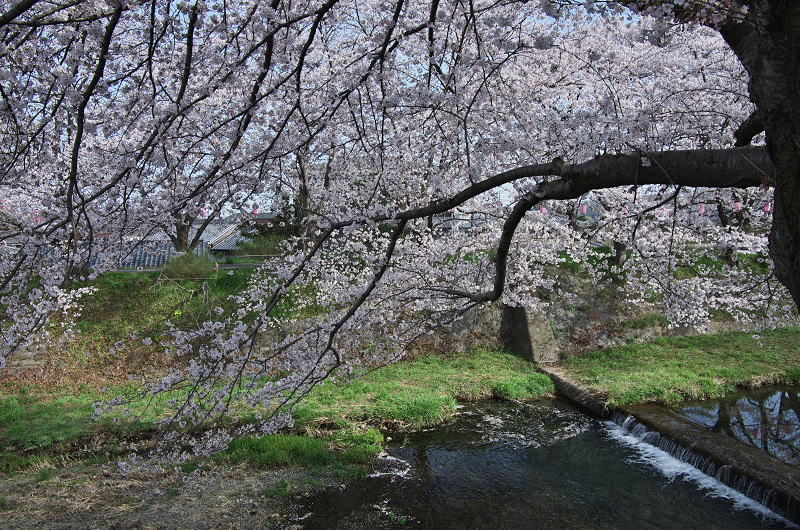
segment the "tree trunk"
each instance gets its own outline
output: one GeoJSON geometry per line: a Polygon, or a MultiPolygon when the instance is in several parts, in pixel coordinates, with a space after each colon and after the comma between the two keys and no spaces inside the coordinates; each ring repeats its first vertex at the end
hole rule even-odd
{"type": "MultiPolygon", "coordinates": [[[[303,252],[307,251],[313,238],[316,227],[315,223],[312,223],[311,219],[307,214],[306,210],[310,209],[310,194],[308,190],[308,183],[309,177],[305,159],[306,153],[297,155],[299,171],[300,181],[298,188],[297,201],[298,203],[293,212],[297,216],[299,224],[299,234],[302,239],[301,243],[303,252]]],[[[326,171],[325,179],[327,184],[328,176],[326,171]]]]}
{"type": "Polygon", "coordinates": [[[188,248],[188,244],[190,225],[178,223],[176,226],[176,235],[175,246],[177,251],[182,252],[186,251],[188,248]]]}
{"type": "Polygon", "coordinates": [[[775,167],[773,222],[770,234],[770,254],[775,265],[776,276],[789,290],[796,305],[800,306],[800,3],[795,0],[756,0],[750,3],[750,14],[745,22],[728,22],[722,29],[722,34],[742,63],[750,76],[749,91],[765,130],[768,150],[775,167]]]}
{"type": "Polygon", "coordinates": [[[626,262],[628,257],[627,252],[627,246],[624,242],[614,241],[613,246],[614,252],[613,261],[616,265],[621,266],[626,262]]]}
{"type": "Polygon", "coordinates": [[[189,238],[191,227],[194,219],[188,215],[182,215],[179,214],[174,216],[175,218],[175,236],[169,236],[172,241],[176,251],[181,252],[186,252],[189,248],[189,238]]]}

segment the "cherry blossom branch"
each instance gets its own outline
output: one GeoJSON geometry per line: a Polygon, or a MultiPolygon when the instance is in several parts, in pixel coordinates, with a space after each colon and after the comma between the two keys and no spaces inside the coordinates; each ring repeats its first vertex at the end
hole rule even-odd
{"type": "MultiPolygon", "coordinates": [[[[753,147],[744,152],[734,149],[663,152],[656,155],[659,167],[640,167],[639,155],[608,155],[580,164],[569,165],[551,164],[537,167],[519,168],[525,177],[559,175],[557,179],[539,183],[519,200],[504,224],[495,259],[495,275],[494,288],[490,291],[476,294],[456,289],[441,289],[444,293],[469,299],[475,302],[496,301],[503,293],[509,249],[518,225],[527,212],[542,201],[577,199],[589,191],[635,184],[643,185],[652,184],[674,185],[691,187],[744,188],[760,185],[763,173],[771,174],[774,170],[764,147],[753,147]]],[[[445,208],[431,212],[439,213],[457,205],[451,200],[444,203],[445,208]]],[[[494,178],[501,181],[508,177],[508,172],[494,178]]],[[[420,212],[429,212],[429,207],[415,211],[417,217],[420,212]]]]}

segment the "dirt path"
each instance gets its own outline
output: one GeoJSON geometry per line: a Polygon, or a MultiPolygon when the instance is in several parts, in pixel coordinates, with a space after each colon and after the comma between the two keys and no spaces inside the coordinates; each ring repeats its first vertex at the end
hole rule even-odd
{"type": "Polygon", "coordinates": [[[330,473],[322,473],[296,468],[282,468],[278,470],[258,470],[244,466],[222,467],[185,474],[174,471],[160,473],[137,471],[124,475],[113,465],[54,470],[48,479],[47,472],[3,479],[0,483],[0,528],[87,529],[134,528],[160,529],[269,528],[304,528],[298,506],[302,498],[324,488],[344,488],[345,484],[330,473]]]}

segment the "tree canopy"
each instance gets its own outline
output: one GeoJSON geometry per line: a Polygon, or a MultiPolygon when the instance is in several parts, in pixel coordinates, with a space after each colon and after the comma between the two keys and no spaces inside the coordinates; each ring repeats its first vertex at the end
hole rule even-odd
{"type": "MultiPolygon", "coordinates": [[[[146,234],[165,229],[177,243],[193,220],[223,213],[247,217],[259,203],[297,203],[314,244],[260,269],[230,315],[221,310],[196,329],[175,329],[164,345],[173,354],[190,356],[186,370],[173,372],[149,389],[153,393],[183,387],[187,392],[170,422],[181,425],[226,412],[234,399],[276,411],[278,403],[292,403],[324,378],[397,359],[406,343],[475,304],[493,300],[541,309],[537,287],[553,287],[552,265],[574,260],[603,282],[593,242],[614,241],[627,251],[615,266],[631,303],[657,305],[674,323],[704,323],[715,309],[743,319],[766,315],[774,324],[800,303],[800,6],[790,0],[558,1],[369,0],[83,1],[0,1],[0,240],[0,289],[5,313],[1,358],[28,342],[54,312],[65,316],[92,289],[76,283],[114,268],[146,234]],[[275,344],[267,353],[252,345],[261,330],[283,326],[272,310],[299,285],[309,286],[313,303],[327,309],[318,323],[275,344]],[[432,229],[434,217],[455,211],[471,227],[442,236],[432,229]],[[763,262],[759,270],[735,264],[740,252],[763,262]],[[591,202],[598,215],[580,219],[581,205],[591,202]]],[[[286,410],[265,415],[261,429],[274,430],[292,421],[286,410]]],[[[228,438],[220,433],[196,443],[196,451],[213,451],[228,438]]]]}

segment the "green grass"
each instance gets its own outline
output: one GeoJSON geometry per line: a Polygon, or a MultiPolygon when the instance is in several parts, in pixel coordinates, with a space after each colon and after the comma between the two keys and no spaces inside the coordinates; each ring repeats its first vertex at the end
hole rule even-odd
{"type": "Polygon", "coordinates": [[[146,411],[144,403],[135,404],[129,419],[121,409],[96,421],[92,419],[94,403],[133,389],[132,385],[126,388],[120,387],[112,388],[106,393],[85,386],[81,391],[47,395],[35,395],[24,392],[0,398],[0,446],[4,448],[0,455],[0,472],[9,473],[47,462],[51,453],[60,446],[68,446],[75,443],[82,444],[98,434],[110,440],[104,447],[105,455],[87,456],[87,463],[103,463],[120,451],[120,446],[115,440],[124,436],[135,436],[147,429],[163,410],[169,396],[159,396],[146,411]],[[137,413],[144,413],[141,419],[131,419],[137,413]]]}
{"type": "Polygon", "coordinates": [[[773,331],[761,331],[757,340],[751,334],[739,332],[672,339],[659,338],[648,344],[632,344],[586,353],[581,358],[566,359],[563,365],[573,379],[604,393],[612,404],[647,402],[669,403],[685,399],[704,399],[718,397],[739,386],[755,386],[781,382],[800,381],[800,328],[786,328],[773,331]]]}
{"type": "Polygon", "coordinates": [[[44,482],[48,481],[53,477],[55,470],[49,466],[44,468],[40,469],[38,473],[36,478],[37,482],[44,482]]]}
{"type": "Polygon", "coordinates": [[[21,455],[17,453],[5,451],[0,454],[0,473],[9,474],[13,474],[19,471],[49,462],[47,457],[38,455],[30,456],[21,455]]]}
{"type": "MultiPolygon", "coordinates": [[[[551,393],[553,389],[548,377],[535,372],[533,365],[507,352],[476,350],[467,354],[453,355],[434,355],[396,364],[369,373],[349,384],[341,380],[316,388],[309,397],[298,405],[293,415],[300,431],[254,438],[237,439],[218,457],[233,463],[246,462],[261,467],[288,465],[315,467],[335,464],[358,465],[370,460],[381,448],[382,436],[373,428],[388,422],[399,427],[416,428],[431,426],[446,420],[455,412],[458,398],[470,400],[492,397],[507,399],[523,399],[551,393]],[[315,436],[301,435],[297,432],[311,433],[315,436]]],[[[166,402],[177,395],[158,395],[145,412],[141,404],[132,407],[131,416],[146,412],[141,420],[133,422],[124,417],[117,425],[112,416],[95,423],[91,418],[94,402],[138,389],[134,382],[122,387],[113,387],[106,394],[86,385],[77,391],[45,396],[22,392],[0,398],[0,443],[6,450],[0,456],[0,470],[7,473],[47,462],[45,456],[59,445],[88,439],[101,432],[112,440],[141,431],[165,410],[166,402]]],[[[188,462],[181,465],[185,472],[195,471],[198,463],[188,462]]],[[[118,454],[120,442],[116,443],[111,453],[118,454]]]]}
{"type": "Polygon", "coordinates": [[[184,269],[170,264],[164,271],[164,276],[154,273],[131,273],[109,272],[102,275],[92,282],[87,282],[80,285],[96,287],[96,292],[81,299],[82,314],[76,321],[76,329],[83,335],[91,338],[96,342],[112,344],[117,341],[124,340],[134,331],[140,336],[163,334],[167,331],[167,320],[178,326],[193,324],[193,316],[203,317],[208,311],[208,306],[219,306],[229,311],[234,307],[227,297],[240,293],[246,286],[253,270],[237,269],[229,272],[219,271],[217,275],[207,259],[195,268],[184,269]],[[206,296],[211,302],[204,305],[203,297],[195,294],[204,288],[206,296]]]}
{"type": "MultiPolygon", "coordinates": [[[[75,323],[79,334],[72,344],[82,363],[98,369],[110,364],[105,354],[117,342],[127,340],[134,331],[140,337],[151,337],[155,341],[169,331],[167,321],[181,329],[191,329],[198,322],[219,318],[213,310],[217,307],[224,309],[223,317],[230,314],[238,308],[230,297],[239,294],[247,287],[254,269],[215,270],[209,261],[188,253],[167,265],[163,273],[132,273],[110,272],[102,275],[95,280],[80,285],[96,287],[96,292],[81,299],[82,313],[75,323]]],[[[311,283],[292,286],[272,313],[272,317],[306,318],[321,313],[325,308],[316,304],[316,289],[311,283]]],[[[251,314],[244,321],[252,320],[255,316],[251,314]]]]}
{"type": "Polygon", "coordinates": [[[95,398],[86,396],[82,399],[78,397],[66,396],[50,401],[42,401],[38,398],[23,396],[7,396],[0,399],[0,439],[5,447],[12,447],[22,450],[47,447],[55,443],[62,443],[72,441],[82,436],[88,436],[93,432],[97,424],[91,419],[92,411],[91,401],[95,398]]]}
{"type": "Polygon", "coordinates": [[[551,393],[553,388],[549,378],[535,371],[534,366],[521,358],[506,352],[474,350],[469,353],[457,355],[434,355],[391,365],[369,373],[349,384],[341,383],[327,384],[314,390],[296,409],[295,416],[298,423],[317,421],[321,418],[333,418],[359,422],[368,421],[373,423],[392,422],[413,428],[422,428],[442,422],[455,412],[457,400],[473,400],[494,397],[509,399],[527,399],[551,393]]]}
{"type": "Polygon", "coordinates": [[[272,497],[276,495],[287,497],[291,493],[292,485],[290,481],[284,478],[280,478],[274,486],[270,486],[265,488],[262,494],[267,497],[272,497]]]}
{"type": "Polygon", "coordinates": [[[274,467],[284,465],[295,465],[311,467],[316,467],[332,463],[333,457],[324,440],[310,437],[284,434],[267,435],[260,438],[250,437],[237,439],[230,443],[230,447],[218,457],[232,463],[248,462],[258,467],[274,467]]]}
{"type": "Polygon", "coordinates": [[[173,279],[208,279],[215,275],[216,271],[216,266],[214,262],[205,257],[197,255],[193,252],[187,252],[177,258],[170,260],[162,270],[163,276],[173,279]]]}
{"type": "Polygon", "coordinates": [[[239,256],[254,256],[258,257],[272,255],[281,255],[285,251],[284,246],[287,236],[279,233],[271,233],[273,234],[256,235],[252,236],[250,241],[243,244],[238,252],[239,256]]]}
{"type": "Polygon", "coordinates": [[[241,463],[246,462],[256,467],[267,468],[290,465],[317,468],[335,463],[344,464],[363,464],[371,460],[381,449],[383,437],[376,429],[367,429],[361,432],[338,433],[322,438],[315,438],[310,436],[281,433],[259,437],[244,437],[232,441],[228,449],[214,456],[217,460],[232,463],[241,463]]]}

